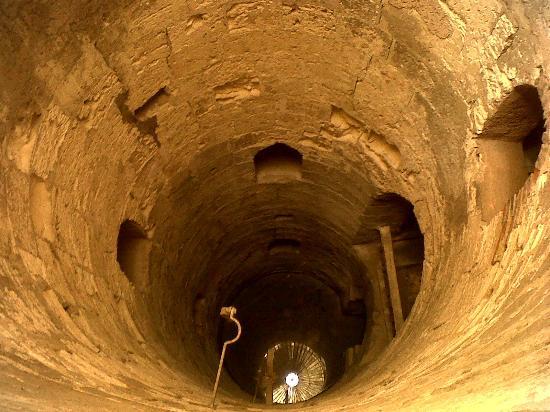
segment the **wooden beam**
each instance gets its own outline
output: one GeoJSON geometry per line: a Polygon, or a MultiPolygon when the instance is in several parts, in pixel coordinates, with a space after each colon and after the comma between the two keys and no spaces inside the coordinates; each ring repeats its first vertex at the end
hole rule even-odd
{"type": "Polygon", "coordinates": [[[389,343],[394,336],[393,327],[391,323],[391,308],[386,291],[385,277],[383,271],[383,267],[382,258],[377,251],[376,256],[377,261],[373,271],[376,277],[377,281],[378,289],[380,298],[383,305],[383,311],[384,323],[386,327],[386,335],[389,343]]]}
{"type": "Polygon", "coordinates": [[[391,300],[396,334],[397,335],[401,329],[404,323],[403,313],[402,308],[396,271],[393,250],[391,232],[389,226],[384,226],[379,228],[385,259],[391,300]]]}
{"type": "MultiPolygon", "coordinates": [[[[368,310],[377,311],[381,313],[385,335],[388,343],[394,338],[394,328],[392,323],[391,306],[388,298],[384,269],[384,259],[380,250],[380,243],[376,243],[353,245],[357,255],[366,268],[364,281],[372,288],[373,294],[373,307],[368,307],[368,310]]],[[[368,348],[372,343],[366,334],[362,345],[365,347],[365,353],[369,352],[368,348]]],[[[364,305],[369,306],[366,300],[364,305]]]]}

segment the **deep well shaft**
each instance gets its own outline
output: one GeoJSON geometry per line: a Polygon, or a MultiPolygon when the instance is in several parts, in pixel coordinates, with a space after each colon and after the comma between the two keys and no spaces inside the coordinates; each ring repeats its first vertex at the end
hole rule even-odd
{"type": "Polygon", "coordinates": [[[236,306],[244,330],[238,342],[228,347],[216,402],[217,411],[280,408],[265,403],[291,399],[284,378],[295,372],[300,384],[293,390],[318,396],[288,407],[313,411],[550,410],[549,352],[550,148],[546,120],[550,111],[549,1],[453,0],[276,0],[34,1],[20,0],[0,3],[0,410],[60,411],[103,410],[209,410],[222,343],[236,335],[235,325],[220,318],[220,307],[236,306]],[[289,354],[280,348],[299,348],[308,355],[289,354]],[[378,228],[387,227],[383,243],[378,228]]]}

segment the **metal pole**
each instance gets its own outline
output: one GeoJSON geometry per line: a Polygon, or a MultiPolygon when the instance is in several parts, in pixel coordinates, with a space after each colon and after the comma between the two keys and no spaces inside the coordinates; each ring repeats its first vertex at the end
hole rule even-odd
{"type": "Polygon", "coordinates": [[[224,342],[221,355],[216,378],[214,389],[213,391],[211,407],[214,408],[219,382],[221,375],[223,364],[227,346],[232,344],[238,341],[241,335],[242,329],[239,321],[235,317],[237,310],[235,307],[222,307],[220,313],[221,316],[230,320],[234,322],[238,329],[236,337],[230,340],[224,342]]]}

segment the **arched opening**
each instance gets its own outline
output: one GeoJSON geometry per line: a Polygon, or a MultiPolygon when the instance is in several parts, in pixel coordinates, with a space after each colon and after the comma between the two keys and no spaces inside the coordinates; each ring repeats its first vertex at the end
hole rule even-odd
{"type": "Polygon", "coordinates": [[[367,308],[367,313],[372,314],[371,322],[375,325],[373,335],[368,338],[372,341],[365,359],[372,359],[378,355],[398,332],[402,324],[408,317],[412,310],[421,286],[424,257],[424,236],[420,229],[412,203],[396,193],[387,193],[374,198],[367,206],[363,214],[363,222],[356,235],[354,248],[364,265],[373,296],[370,301],[375,306],[367,308]]]}
{"type": "Polygon", "coordinates": [[[513,89],[511,93],[504,99],[495,112],[485,123],[483,130],[478,139],[479,152],[483,162],[483,177],[478,186],[483,219],[487,221],[496,215],[524,185],[530,174],[535,171],[537,160],[542,147],[542,137],[545,130],[545,123],[543,109],[537,89],[529,85],[520,85],[513,89]]]}
{"type": "Polygon", "coordinates": [[[146,233],[139,224],[131,220],[125,220],[120,227],[117,242],[117,260],[122,271],[133,285],[141,288],[145,287],[148,282],[149,253],[151,247],[151,243],[146,233]]]}
{"type": "Polygon", "coordinates": [[[296,180],[300,180],[302,175],[302,156],[300,152],[285,144],[281,143],[276,143],[266,148],[261,150],[255,155],[254,160],[256,179],[258,183],[283,183],[296,180]]]}

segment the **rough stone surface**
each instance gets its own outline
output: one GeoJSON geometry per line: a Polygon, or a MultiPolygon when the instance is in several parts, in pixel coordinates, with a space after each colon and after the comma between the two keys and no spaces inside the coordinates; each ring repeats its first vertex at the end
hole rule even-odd
{"type": "MultiPolygon", "coordinates": [[[[469,410],[550,410],[549,350],[550,194],[550,138],[547,130],[535,168],[522,185],[492,171],[504,166],[482,135],[485,126],[517,85],[535,86],[546,119],[550,113],[549,1],[446,0],[146,1],[32,1],[2,1],[0,12],[0,410],[208,410],[218,357],[219,309],[239,287],[258,276],[289,268],[296,260],[282,262],[268,248],[273,239],[298,239],[303,273],[315,275],[345,297],[368,295],[358,275],[368,263],[359,256],[365,227],[376,227],[369,206],[380,194],[397,193],[411,202],[425,240],[421,288],[402,331],[386,346],[382,300],[377,296],[371,308],[373,349],[330,390],[295,408],[318,411],[469,410]],[[254,154],[279,141],[302,153],[301,179],[281,184],[257,184],[254,167],[254,154]],[[117,240],[121,223],[129,219],[139,225],[150,241],[148,278],[133,285],[117,263],[117,240]],[[487,203],[493,211],[481,216],[487,203]]],[[[224,374],[217,410],[257,410],[267,406],[250,403],[252,399],[224,374]]],[[[417,271],[404,273],[407,308],[411,306],[419,283],[417,271]]]]}

